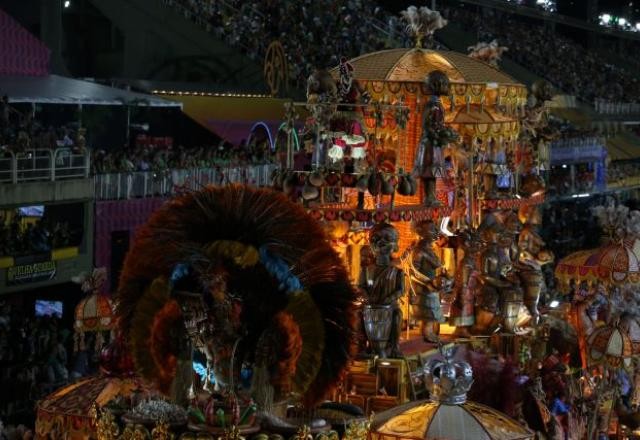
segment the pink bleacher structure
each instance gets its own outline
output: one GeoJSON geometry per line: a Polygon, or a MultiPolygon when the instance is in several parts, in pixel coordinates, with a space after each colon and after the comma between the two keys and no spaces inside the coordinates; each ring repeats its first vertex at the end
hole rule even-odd
{"type": "Polygon", "coordinates": [[[49,69],[50,51],[45,44],[35,37],[4,11],[0,10],[0,55],[0,75],[25,76],[44,76],[49,74],[49,69]]]}

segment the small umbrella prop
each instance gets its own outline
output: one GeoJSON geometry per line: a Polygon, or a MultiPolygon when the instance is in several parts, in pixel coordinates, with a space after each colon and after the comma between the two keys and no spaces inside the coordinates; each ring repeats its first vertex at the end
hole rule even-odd
{"type": "Polygon", "coordinates": [[[95,348],[96,352],[101,350],[104,343],[103,332],[110,331],[113,329],[115,323],[114,314],[114,308],[111,300],[107,295],[100,292],[101,287],[106,280],[106,268],[95,268],[91,274],[84,273],[72,278],[74,282],[81,285],[81,289],[87,294],[76,307],[75,312],[74,331],[75,329],[74,342],[74,351],[82,350],[84,346],[85,332],[93,332],[96,334],[95,348]]]}
{"type": "Polygon", "coordinates": [[[631,358],[633,354],[633,345],[628,333],[617,325],[607,325],[595,329],[588,338],[588,354],[590,362],[594,364],[603,365],[607,367],[617,368],[623,365],[628,367],[631,363],[631,358]]]}
{"type": "Polygon", "coordinates": [[[556,266],[555,273],[556,277],[566,284],[571,280],[582,281],[599,281],[597,268],[599,259],[600,249],[599,249],[584,250],[573,253],[560,260],[556,266]]]}
{"type": "Polygon", "coordinates": [[[533,439],[534,433],[514,420],[502,413],[484,405],[466,400],[466,395],[472,384],[472,367],[466,362],[453,360],[453,349],[442,349],[443,359],[435,359],[426,364],[424,368],[425,383],[430,393],[430,400],[417,401],[396,407],[381,413],[373,420],[371,431],[371,440],[393,440],[408,439],[412,440],[435,439],[464,440],[462,439],[489,440],[493,439],[508,440],[533,439]]]}
{"type": "Polygon", "coordinates": [[[633,317],[629,317],[621,321],[620,325],[620,329],[628,335],[632,345],[632,351],[634,355],[640,354],[640,323],[637,318],[633,317]]]}
{"type": "Polygon", "coordinates": [[[558,278],[566,283],[573,279],[577,281],[601,281],[611,284],[625,284],[630,283],[634,284],[640,282],[640,246],[635,241],[623,240],[616,244],[610,244],[596,249],[576,252],[562,259],[556,267],[555,273],[558,278]]]}
{"type": "Polygon", "coordinates": [[[628,283],[637,284],[640,280],[640,258],[634,249],[634,241],[628,240],[623,240],[618,244],[605,246],[600,253],[600,258],[598,264],[598,274],[601,279],[616,284],[623,284],[628,283]]]}

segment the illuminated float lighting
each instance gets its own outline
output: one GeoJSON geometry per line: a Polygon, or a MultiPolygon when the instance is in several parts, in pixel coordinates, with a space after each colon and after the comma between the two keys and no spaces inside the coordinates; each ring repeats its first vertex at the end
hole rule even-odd
{"type": "Polygon", "coordinates": [[[552,300],[549,305],[552,308],[557,308],[559,305],[561,303],[557,300],[552,300]]]}
{"type": "Polygon", "coordinates": [[[160,90],[151,90],[151,94],[158,95],[168,95],[191,96],[197,96],[220,97],[226,97],[249,98],[270,98],[270,95],[263,94],[229,93],[207,92],[186,91],[160,90]]]}
{"type": "Polygon", "coordinates": [[[591,195],[588,193],[582,193],[580,194],[576,194],[572,195],[572,198],[583,198],[588,197],[591,195]]]}
{"type": "Polygon", "coordinates": [[[440,225],[440,230],[446,237],[454,236],[454,234],[448,230],[448,226],[450,218],[449,216],[446,216],[442,218],[440,225]]]}

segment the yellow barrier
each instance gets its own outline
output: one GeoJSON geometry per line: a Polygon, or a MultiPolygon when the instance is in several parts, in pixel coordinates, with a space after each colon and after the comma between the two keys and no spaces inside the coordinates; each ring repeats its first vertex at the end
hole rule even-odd
{"type": "Polygon", "coordinates": [[[13,267],[14,265],[14,258],[10,256],[6,256],[8,257],[0,257],[0,269],[4,269],[6,268],[13,267]]]}
{"type": "Polygon", "coordinates": [[[77,257],[79,253],[79,247],[68,247],[66,248],[55,249],[51,251],[51,258],[53,261],[72,258],[77,257]]]}

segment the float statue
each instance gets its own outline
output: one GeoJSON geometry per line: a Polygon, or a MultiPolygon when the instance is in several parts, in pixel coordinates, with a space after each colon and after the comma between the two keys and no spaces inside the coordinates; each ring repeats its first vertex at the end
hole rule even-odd
{"type": "Polygon", "coordinates": [[[426,342],[438,342],[438,338],[440,323],[444,322],[444,317],[441,309],[440,298],[441,291],[449,289],[451,282],[445,275],[436,273],[442,268],[442,263],[434,251],[433,245],[439,234],[432,220],[419,222],[415,227],[415,232],[420,236],[420,240],[410,248],[411,253],[410,258],[411,302],[414,312],[414,317],[421,321],[422,335],[426,342]]]}
{"type": "Polygon", "coordinates": [[[404,272],[393,258],[393,253],[398,251],[398,231],[392,225],[385,223],[379,223],[370,232],[370,246],[376,261],[362,267],[359,286],[364,291],[367,303],[363,311],[365,329],[370,342],[379,356],[400,357],[399,338],[401,330],[402,316],[399,300],[404,293],[404,272]]]}

